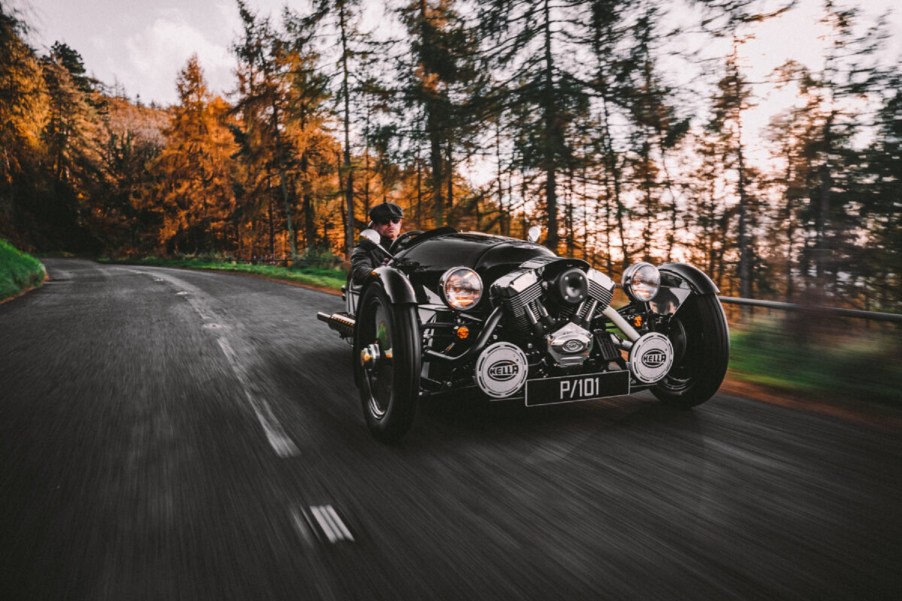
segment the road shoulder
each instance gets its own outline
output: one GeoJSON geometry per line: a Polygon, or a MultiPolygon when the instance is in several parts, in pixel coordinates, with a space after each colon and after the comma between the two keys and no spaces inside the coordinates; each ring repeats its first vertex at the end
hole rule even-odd
{"type": "Polygon", "coordinates": [[[745,398],[773,405],[834,417],[878,431],[892,433],[902,433],[902,412],[898,409],[882,404],[846,398],[831,398],[824,396],[800,395],[738,380],[728,376],[721,387],[721,393],[745,398]]]}

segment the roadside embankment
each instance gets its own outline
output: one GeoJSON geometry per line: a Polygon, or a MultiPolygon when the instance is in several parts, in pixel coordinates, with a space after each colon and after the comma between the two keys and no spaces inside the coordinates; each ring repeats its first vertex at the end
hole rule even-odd
{"type": "Polygon", "coordinates": [[[0,239],[0,303],[30,289],[41,285],[46,278],[46,271],[42,263],[34,257],[17,249],[4,240],[0,239]]]}
{"type": "Polygon", "coordinates": [[[838,319],[812,324],[799,324],[790,319],[763,319],[731,332],[732,346],[729,377],[732,381],[797,397],[820,401],[852,399],[879,403],[902,409],[902,370],[897,359],[902,351],[896,325],[886,327],[879,324],[844,323],[838,319]]]}

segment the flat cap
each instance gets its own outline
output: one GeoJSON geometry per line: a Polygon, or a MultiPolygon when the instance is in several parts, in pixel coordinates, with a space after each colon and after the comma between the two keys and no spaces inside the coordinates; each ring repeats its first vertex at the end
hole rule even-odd
{"type": "Polygon", "coordinates": [[[374,222],[384,222],[395,219],[400,219],[403,215],[403,211],[400,206],[394,203],[385,202],[371,208],[369,213],[370,219],[374,222]]]}

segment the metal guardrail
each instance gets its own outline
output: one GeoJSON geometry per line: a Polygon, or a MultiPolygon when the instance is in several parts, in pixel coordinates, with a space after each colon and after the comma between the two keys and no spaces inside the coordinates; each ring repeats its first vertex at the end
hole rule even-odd
{"type": "Polygon", "coordinates": [[[802,311],[835,316],[855,318],[877,321],[885,321],[897,323],[902,323],[902,314],[898,314],[829,307],[813,305],[804,305],[782,302],[730,297],[718,297],[722,303],[785,311],[802,311]]]}

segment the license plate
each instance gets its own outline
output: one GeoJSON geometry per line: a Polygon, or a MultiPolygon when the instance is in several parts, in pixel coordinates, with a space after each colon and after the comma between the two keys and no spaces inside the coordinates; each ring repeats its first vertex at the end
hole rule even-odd
{"type": "Polygon", "coordinates": [[[575,402],[630,394],[630,383],[629,372],[621,371],[567,376],[552,378],[527,380],[526,385],[525,402],[526,406],[541,406],[562,403],[575,402]]]}

